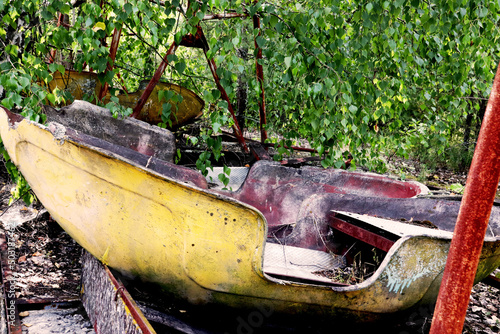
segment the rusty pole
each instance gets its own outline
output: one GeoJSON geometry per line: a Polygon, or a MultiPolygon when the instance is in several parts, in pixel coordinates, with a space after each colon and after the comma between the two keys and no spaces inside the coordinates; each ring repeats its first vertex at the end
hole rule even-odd
{"type": "Polygon", "coordinates": [[[257,37],[261,36],[261,31],[260,18],[256,13],[253,17],[253,23],[254,29],[259,29],[258,35],[254,39],[255,47],[257,51],[255,64],[256,66],[256,72],[257,78],[259,82],[261,93],[261,99],[259,102],[260,126],[261,136],[261,142],[263,145],[268,137],[267,132],[265,128],[266,124],[266,109],[265,98],[264,81],[263,66],[259,63],[262,59],[262,50],[259,46],[257,42],[257,37]]]}
{"type": "MultiPolygon", "coordinates": [[[[116,56],[122,29],[115,28],[113,33],[112,40],[110,47],[110,51],[109,56],[111,60],[107,65],[105,72],[106,73],[113,70],[114,64],[114,63],[116,56]]],[[[101,85],[101,89],[99,95],[99,101],[103,101],[102,100],[106,95],[108,91],[109,85],[106,81],[102,87],[101,85]]]]}
{"type": "Polygon", "coordinates": [[[458,334],[462,331],[470,296],[493,203],[500,176],[500,65],[499,65],[487,107],[468,177],[446,265],[443,276],[431,328],[430,334],[454,333],[458,334]]]}
{"type": "Polygon", "coordinates": [[[217,73],[217,68],[214,60],[209,58],[207,55],[208,47],[208,43],[201,27],[198,25],[197,37],[200,38],[204,45],[203,50],[215,82],[218,89],[221,93],[222,98],[226,101],[228,105],[228,109],[234,121],[233,128],[238,141],[242,148],[247,154],[249,151],[244,139],[243,134],[239,126],[231,103],[226,91],[220,83],[220,79],[217,73]]]}
{"type": "Polygon", "coordinates": [[[137,118],[141,111],[145,103],[151,94],[154,88],[160,80],[160,79],[166,68],[168,64],[168,55],[174,54],[178,47],[175,42],[173,42],[156,71],[146,88],[142,94],[133,110],[133,112],[130,117],[137,118]]]}
{"type": "MultiPolygon", "coordinates": [[[[56,53],[57,55],[57,51],[56,49],[52,49],[49,54],[49,58],[47,62],[50,64],[51,64],[55,61],[56,53]]],[[[63,14],[61,13],[59,13],[58,16],[57,27],[60,27],[63,22],[64,18],[63,14]]]]}

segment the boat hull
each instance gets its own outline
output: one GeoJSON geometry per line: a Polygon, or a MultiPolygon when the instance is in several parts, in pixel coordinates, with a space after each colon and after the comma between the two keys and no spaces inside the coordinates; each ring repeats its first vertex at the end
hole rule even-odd
{"type": "MultiPolygon", "coordinates": [[[[160,82],[154,88],[150,96],[145,103],[137,118],[151,124],[167,123],[162,118],[163,102],[159,98],[159,91],[171,91],[183,97],[181,102],[168,102],[171,106],[170,115],[169,119],[171,124],[165,124],[173,128],[183,125],[201,116],[203,112],[204,101],[192,91],[178,85],[160,82]]],[[[96,73],[88,72],[78,72],[67,69],[63,75],[58,71],[54,73],[54,78],[48,85],[49,89],[53,92],[56,88],[62,91],[70,93],[74,100],[92,99],[100,95],[101,84],[96,73]]],[[[122,93],[117,95],[119,104],[127,108],[133,109],[144,91],[144,88],[140,88],[136,92],[130,93],[122,93]]],[[[108,93],[103,100],[105,104],[110,102],[111,95],[108,93]]]]}
{"type": "MultiPolygon", "coordinates": [[[[52,133],[48,127],[11,116],[6,110],[0,110],[0,131],[4,145],[13,161],[18,167],[41,202],[59,224],[82,246],[101,261],[125,275],[156,283],[171,295],[195,305],[216,304],[239,308],[263,308],[286,314],[325,314],[367,321],[412,308],[421,303],[432,303],[436,298],[450,243],[449,239],[423,235],[401,237],[392,247],[376,272],[364,282],[349,286],[293,282],[269,276],[263,270],[268,228],[266,219],[260,211],[235,199],[175,180],[109,151],[77,140],[66,134],[52,133]]],[[[495,239],[485,243],[477,276],[478,282],[500,265],[500,242],[495,239]]]]}

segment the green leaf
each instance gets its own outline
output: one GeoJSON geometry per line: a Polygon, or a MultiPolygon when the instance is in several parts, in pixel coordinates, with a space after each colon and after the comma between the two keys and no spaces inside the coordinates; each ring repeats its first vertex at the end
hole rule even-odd
{"type": "Polygon", "coordinates": [[[176,62],[175,67],[178,73],[181,74],[183,73],[186,67],[186,63],[183,61],[179,61],[181,62],[176,62]]]}
{"type": "Polygon", "coordinates": [[[17,45],[14,45],[10,44],[5,47],[5,51],[11,56],[13,57],[17,57],[18,56],[19,48],[17,45]]]}
{"type": "Polygon", "coordinates": [[[257,36],[256,39],[257,44],[259,48],[263,48],[265,46],[266,42],[266,41],[263,37],[259,36],[257,36]]]}
{"type": "Polygon", "coordinates": [[[396,48],[396,44],[393,40],[389,40],[388,43],[389,46],[391,50],[395,50],[396,48]]]}
{"type": "Polygon", "coordinates": [[[25,77],[19,77],[18,80],[19,83],[23,89],[24,89],[30,86],[31,80],[29,78],[25,77]]]}
{"type": "Polygon", "coordinates": [[[8,109],[12,109],[12,108],[14,105],[14,103],[10,97],[6,98],[4,98],[1,103],[2,103],[3,106],[8,109]]]}
{"type": "Polygon", "coordinates": [[[314,130],[316,131],[319,127],[319,121],[318,119],[314,119],[311,121],[311,125],[313,129],[314,130]]]}
{"type": "Polygon", "coordinates": [[[50,72],[54,73],[55,72],[58,70],[59,66],[59,65],[55,63],[51,63],[50,65],[49,63],[49,68],[50,72]]]}

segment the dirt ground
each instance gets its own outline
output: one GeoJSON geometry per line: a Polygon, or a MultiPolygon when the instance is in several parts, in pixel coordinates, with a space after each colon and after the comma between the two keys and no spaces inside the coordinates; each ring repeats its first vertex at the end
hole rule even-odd
{"type": "MultiPolygon", "coordinates": [[[[74,300],[79,298],[80,261],[81,247],[66,234],[38,203],[27,208],[22,202],[15,202],[12,206],[8,207],[11,185],[8,180],[6,173],[2,168],[4,164],[0,164],[0,221],[7,221],[6,217],[10,214],[20,218],[18,225],[12,228],[15,238],[17,262],[14,274],[16,278],[16,297],[23,299],[44,298],[64,300],[74,300]]],[[[482,283],[478,283],[474,288],[471,296],[463,333],[482,333],[487,334],[500,333],[500,291],[482,283]]],[[[432,316],[432,309],[425,308],[415,312],[394,329],[399,333],[428,333],[432,316]]],[[[433,183],[439,180],[444,186],[447,182],[465,184],[465,175],[455,175],[443,170],[428,176],[433,183]]],[[[416,167],[408,166],[408,170],[416,167]]],[[[500,269],[496,274],[500,277],[500,269]]]]}

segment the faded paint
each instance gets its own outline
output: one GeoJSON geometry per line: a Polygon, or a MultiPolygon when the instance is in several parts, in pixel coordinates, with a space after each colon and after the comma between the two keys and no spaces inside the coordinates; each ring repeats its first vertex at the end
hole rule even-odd
{"type": "MultiPolygon", "coordinates": [[[[144,106],[136,118],[147,122],[151,124],[156,124],[163,122],[161,117],[163,108],[164,101],[158,100],[158,92],[161,90],[169,90],[182,95],[183,101],[179,103],[171,103],[171,112],[170,119],[173,127],[179,126],[186,123],[195,118],[199,117],[203,113],[204,101],[193,92],[183,87],[169,83],[158,82],[151,90],[150,94],[144,102],[144,106]]],[[[58,71],[53,74],[53,80],[48,84],[48,88],[52,91],[57,88],[70,93],[74,100],[81,100],[86,96],[89,98],[99,96],[102,87],[96,73],[84,72],[78,72],[67,69],[63,75],[58,71]]],[[[120,105],[127,107],[133,108],[139,100],[145,89],[139,89],[137,92],[117,95],[120,105]]],[[[103,98],[103,103],[109,103],[111,96],[108,92],[103,98]]]]}
{"type": "Polygon", "coordinates": [[[416,254],[409,254],[399,253],[397,257],[393,257],[394,265],[389,267],[385,273],[387,276],[387,285],[389,292],[400,293],[404,293],[406,289],[410,287],[416,280],[430,279],[434,279],[436,275],[444,270],[446,259],[446,251],[448,247],[444,246],[440,247],[427,247],[419,248],[415,247],[412,251],[418,253],[416,257],[410,264],[407,260],[416,254]]]}

